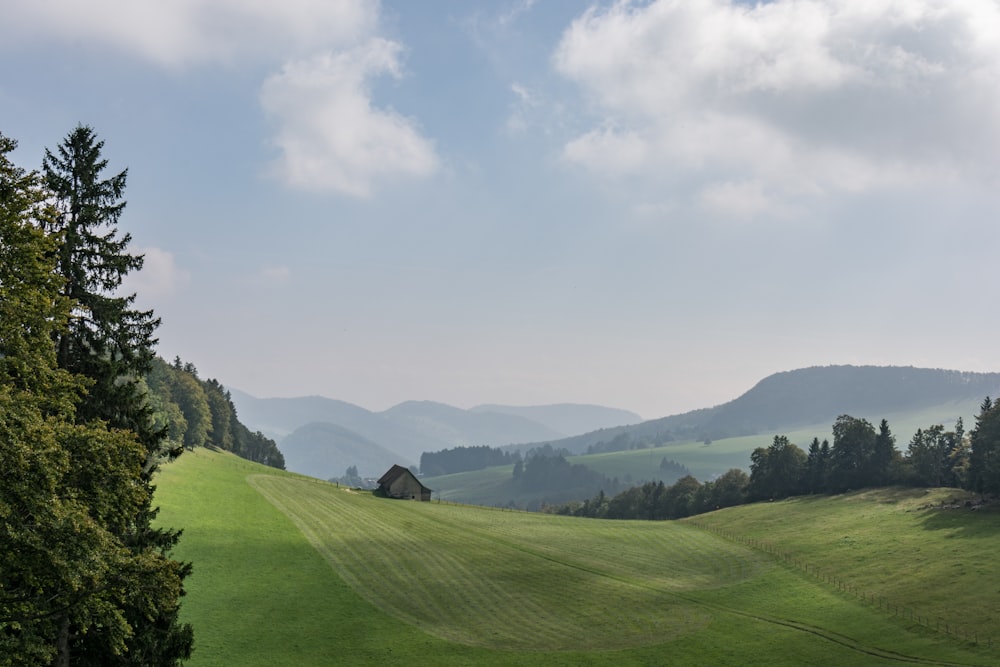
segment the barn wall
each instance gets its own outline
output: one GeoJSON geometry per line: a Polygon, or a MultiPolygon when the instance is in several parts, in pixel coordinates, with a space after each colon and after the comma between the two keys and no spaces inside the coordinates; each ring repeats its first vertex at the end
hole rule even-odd
{"type": "Polygon", "coordinates": [[[421,500],[421,488],[418,482],[408,475],[403,475],[393,482],[389,489],[390,495],[394,497],[409,499],[414,499],[421,500]]]}

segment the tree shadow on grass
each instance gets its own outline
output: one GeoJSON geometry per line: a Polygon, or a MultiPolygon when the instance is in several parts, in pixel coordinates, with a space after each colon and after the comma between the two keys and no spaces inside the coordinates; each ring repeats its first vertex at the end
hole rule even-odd
{"type": "Polygon", "coordinates": [[[926,530],[939,531],[952,531],[951,537],[972,538],[996,538],[1000,533],[1000,499],[969,495],[957,496],[952,501],[920,509],[924,514],[922,525],[926,530]]]}

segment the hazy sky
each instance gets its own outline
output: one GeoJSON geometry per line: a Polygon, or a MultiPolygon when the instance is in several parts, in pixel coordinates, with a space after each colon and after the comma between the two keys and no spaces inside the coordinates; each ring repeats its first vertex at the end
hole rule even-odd
{"type": "Polygon", "coordinates": [[[725,402],[773,372],[826,364],[895,364],[1000,372],[1000,310],[997,306],[1000,180],[1000,4],[995,0],[779,0],[763,3],[705,0],[639,2],[406,0],[174,0],[0,0],[0,132],[21,142],[14,160],[32,168],[80,122],[95,127],[113,171],[129,168],[124,228],[146,255],[146,269],[129,284],[162,319],[158,352],[193,362],[203,375],[258,396],[324,395],[379,410],[409,398],[457,404],[589,402],[630,409],[650,418],[725,402]]]}

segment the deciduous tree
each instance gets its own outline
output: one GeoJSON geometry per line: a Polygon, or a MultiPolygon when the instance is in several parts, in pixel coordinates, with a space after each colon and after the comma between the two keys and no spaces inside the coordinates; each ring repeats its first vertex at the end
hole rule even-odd
{"type": "Polygon", "coordinates": [[[831,491],[837,492],[871,486],[876,476],[874,472],[872,460],[875,449],[876,433],[874,427],[865,419],[856,418],[849,415],[842,415],[834,422],[833,429],[834,440],[831,450],[829,484],[831,491]]]}
{"type": "Polygon", "coordinates": [[[768,448],[757,448],[751,454],[751,472],[748,493],[751,499],[782,498],[797,494],[802,488],[806,470],[807,456],[799,447],[789,442],[786,436],[776,435],[768,448]]]}

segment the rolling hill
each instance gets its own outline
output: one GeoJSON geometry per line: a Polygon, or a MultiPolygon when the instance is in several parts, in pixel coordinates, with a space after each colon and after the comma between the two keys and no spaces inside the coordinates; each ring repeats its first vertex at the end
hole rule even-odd
{"type": "Polygon", "coordinates": [[[724,404],[648,421],[635,425],[609,428],[551,442],[553,446],[567,449],[575,453],[586,453],[589,447],[609,442],[616,438],[651,444],[691,441],[712,441],[735,437],[794,430],[811,425],[831,423],[842,413],[865,417],[917,411],[944,404],[973,401],[1000,394],[1000,373],[980,373],[907,367],[841,366],[807,368],[773,374],[763,379],[742,395],[724,404]]]}
{"type": "Polygon", "coordinates": [[[942,508],[958,491],[885,489],[831,497],[815,497],[731,508],[682,522],[600,521],[447,504],[392,501],[247,462],[226,453],[198,449],[163,467],[157,478],[158,523],[185,529],[175,556],[194,563],[180,615],[196,629],[195,651],[188,665],[408,664],[413,665],[774,665],[997,665],[1000,572],[993,556],[1000,547],[996,510],[974,512],[942,508]]]}

